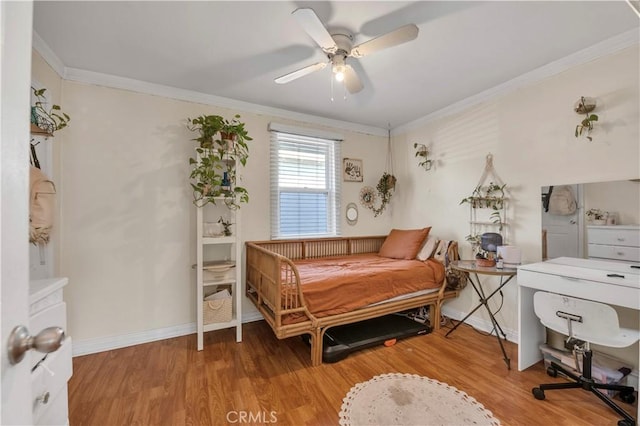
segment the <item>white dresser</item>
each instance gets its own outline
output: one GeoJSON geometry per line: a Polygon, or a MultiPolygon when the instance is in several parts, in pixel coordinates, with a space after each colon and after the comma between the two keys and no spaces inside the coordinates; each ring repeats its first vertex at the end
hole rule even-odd
{"type": "Polygon", "coordinates": [[[587,226],[588,257],[594,259],[602,259],[640,263],[640,225],[613,225],[611,226],[587,226]]]}
{"type": "MultiPolygon", "coordinates": [[[[67,383],[72,374],[72,345],[71,338],[67,336],[61,346],[57,351],[46,354],[32,350],[28,351],[28,358],[31,364],[32,372],[31,376],[32,392],[33,421],[35,425],[57,425],[68,424],[68,400],[67,383]]],[[[30,282],[30,318],[28,328],[32,335],[36,335],[45,328],[56,326],[61,327],[66,331],[66,305],[63,300],[63,288],[68,282],[67,277],[50,279],[34,280],[30,282]]]]}

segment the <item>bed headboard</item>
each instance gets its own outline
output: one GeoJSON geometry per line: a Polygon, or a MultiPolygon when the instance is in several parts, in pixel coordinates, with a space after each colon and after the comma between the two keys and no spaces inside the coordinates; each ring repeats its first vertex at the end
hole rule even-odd
{"type": "Polygon", "coordinates": [[[381,236],[345,237],[310,239],[282,240],[258,241],[250,242],[266,249],[286,257],[292,260],[338,256],[367,253],[377,253],[385,240],[386,235],[381,236]]]}

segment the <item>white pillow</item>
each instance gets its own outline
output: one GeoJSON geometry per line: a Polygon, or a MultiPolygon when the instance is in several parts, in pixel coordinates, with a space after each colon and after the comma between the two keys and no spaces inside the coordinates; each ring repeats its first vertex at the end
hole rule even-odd
{"type": "Polygon", "coordinates": [[[415,258],[421,261],[425,261],[432,256],[438,244],[439,240],[436,236],[429,235],[415,258]]]}

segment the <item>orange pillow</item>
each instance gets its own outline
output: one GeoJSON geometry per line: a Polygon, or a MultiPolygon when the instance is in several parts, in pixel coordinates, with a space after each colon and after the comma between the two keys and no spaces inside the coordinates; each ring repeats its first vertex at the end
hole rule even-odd
{"type": "Polygon", "coordinates": [[[385,240],[378,253],[379,256],[397,259],[415,259],[424,242],[427,237],[431,227],[427,227],[422,229],[402,230],[396,229],[392,229],[390,233],[385,240]]]}

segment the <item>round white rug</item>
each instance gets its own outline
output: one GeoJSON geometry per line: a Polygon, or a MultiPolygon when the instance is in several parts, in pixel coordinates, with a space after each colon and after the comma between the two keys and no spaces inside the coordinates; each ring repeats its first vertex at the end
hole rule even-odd
{"type": "Polygon", "coordinates": [[[340,413],[340,426],[370,425],[447,425],[486,425],[497,426],[501,422],[472,397],[454,387],[430,378],[409,374],[392,373],[376,376],[366,382],[360,383],[353,387],[344,398],[340,413]]]}

